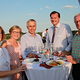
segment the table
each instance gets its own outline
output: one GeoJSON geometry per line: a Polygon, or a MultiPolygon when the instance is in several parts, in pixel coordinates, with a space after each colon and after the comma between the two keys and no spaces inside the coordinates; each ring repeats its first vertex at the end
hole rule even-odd
{"type": "Polygon", "coordinates": [[[50,69],[45,69],[47,68],[41,67],[38,65],[41,63],[34,64],[36,63],[29,65],[32,67],[30,67],[27,65],[26,65],[28,68],[25,72],[28,78],[28,80],[68,80],[69,75],[70,73],[72,64],[68,62],[66,62],[65,65],[54,67],[50,69]]]}

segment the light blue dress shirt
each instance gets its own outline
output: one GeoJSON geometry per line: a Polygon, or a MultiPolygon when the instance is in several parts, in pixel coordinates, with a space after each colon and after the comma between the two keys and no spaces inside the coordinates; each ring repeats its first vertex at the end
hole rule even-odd
{"type": "MultiPolygon", "coordinates": [[[[0,48],[0,71],[9,71],[10,69],[10,57],[8,52],[6,48],[0,48]]],[[[0,80],[12,80],[9,75],[8,77],[0,78],[0,80]]]]}
{"type": "MultiPolygon", "coordinates": [[[[72,36],[73,38],[72,32],[69,25],[60,23],[56,26],[55,33],[55,35],[53,44],[53,48],[54,52],[57,51],[65,51],[63,50],[70,51],[71,50],[72,40],[72,36]]],[[[46,42],[46,47],[50,47],[49,46],[52,42],[53,30],[54,32],[54,26],[53,26],[49,28],[48,31],[46,42]]]]}
{"type": "Polygon", "coordinates": [[[38,51],[45,46],[43,45],[45,44],[43,44],[41,36],[37,34],[33,37],[30,33],[27,32],[27,33],[22,36],[21,39],[21,49],[23,58],[25,59],[28,54],[30,53],[37,54],[37,50],[38,51]]]}

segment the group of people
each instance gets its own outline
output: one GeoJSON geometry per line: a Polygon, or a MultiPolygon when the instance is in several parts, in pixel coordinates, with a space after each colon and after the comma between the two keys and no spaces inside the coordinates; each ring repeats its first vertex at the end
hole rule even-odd
{"type": "MultiPolygon", "coordinates": [[[[80,71],[79,66],[80,66],[79,62],[80,64],[80,49],[79,51],[80,46],[79,43],[80,39],[79,35],[80,37],[80,13],[78,14],[74,17],[74,21],[78,30],[76,34],[75,33],[74,38],[70,27],[70,26],[66,24],[61,23],[60,20],[60,13],[56,11],[54,11],[50,13],[50,18],[52,25],[53,26],[49,28],[47,32],[46,39],[46,41],[45,46],[42,40],[42,37],[38,34],[36,34],[37,23],[36,20],[32,19],[30,19],[26,22],[26,26],[28,30],[29,31],[25,34],[21,36],[22,29],[18,26],[16,25],[12,26],[9,30],[10,35],[10,39],[6,40],[4,40],[5,36],[4,30],[3,30],[1,26],[0,29],[0,80],[22,80],[22,70],[23,72],[26,68],[26,66],[22,64],[22,60],[20,59],[26,59],[26,57],[32,58],[33,57],[38,57],[39,51],[43,48],[49,49],[50,44],[52,44],[53,50],[53,55],[58,56],[65,56],[69,62],[71,62],[73,64],[72,68],[72,73],[74,80],[78,80],[80,79],[79,75],[80,71]]],[[[48,53],[50,54],[48,50],[47,49],[46,54],[48,53]]]]}
{"type": "Polygon", "coordinates": [[[21,72],[25,70],[26,68],[26,66],[21,64],[20,58],[21,56],[21,50],[20,52],[21,47],[19,42],[17,41],[20,37],[21,35],[21,31],[22,31],[20,27],[16,25],[13,26],[9,29],[10,35],[11,36],[10,39],[6,40],[4,40],[5,35],[4,31],[0,25],[0,80],[22,80],[21,74],[22,76],[21,72]],[[10,75],[13,75],[11,78],[10,75]]]}

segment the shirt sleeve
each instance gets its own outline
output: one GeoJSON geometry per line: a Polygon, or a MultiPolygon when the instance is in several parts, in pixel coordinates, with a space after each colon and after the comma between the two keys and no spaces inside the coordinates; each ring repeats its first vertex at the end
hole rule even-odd
{"type": "Polygon", "coordinates": [[[26,40],[24,34],[21,38],[21,49],[22,57],[25,59],[28,54],[26,50],[26,52],[25,54],[26,46],[26,40]]]}
{"type": "Polygon", "coordinates": [[[70,51],[71,50],[72,42],[73,35],[71,29],[69,25],[66,25],[66,33],[68,45],[65,49],[65,51],[70,51]]]}

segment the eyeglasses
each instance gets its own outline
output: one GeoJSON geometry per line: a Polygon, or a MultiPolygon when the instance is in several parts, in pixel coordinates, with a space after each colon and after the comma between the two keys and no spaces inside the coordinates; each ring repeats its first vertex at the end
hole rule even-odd
{"type": "Polygon", "coordinates": [[[13,31],[12,32],[12,33],[17,34],[21,34],[21,32],[13,31]]]}

